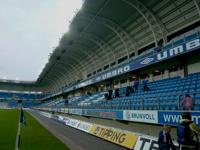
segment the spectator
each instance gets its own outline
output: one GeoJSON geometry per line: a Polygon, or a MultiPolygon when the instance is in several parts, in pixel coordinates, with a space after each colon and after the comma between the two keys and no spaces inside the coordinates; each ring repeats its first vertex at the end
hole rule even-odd
{"type": "Polygon", "coordinates": [[[89,92],[86,93],[88,94],[86,95],[91,96],[91,93],[89,92]]]}
{"type": "Polygon", "coordinates": [[[186,94],[183,98],[181,102],[181,106],[182,105],[184,110],[193,110],[193,108],[195,104],[194,100],[192,98],[189,94],[186,94]]]}
{"type": "Polygon", "coordinates": [[[63,104],[68,105],[68,100],[65,100],[65,103],[63,104]]]}
{"type": "Polygon", "coordinates": [[[162,51],[163,49],[163,43],[164,43],[163,39],[160,39],[157,44],[157,47],[155,48],[154,49],[155,52],[158,53],[162,51]]]}
{"type": "Polygon", "coordinates": [[[127,96],[131,95],[129,94],[132,93],[132,88],[129,86],[127,86],[126,91],[126,96],[127,96]]]}
{"type": "Polygon", "coordinates": [[[119,97],[119,89],[117,89],[119,88],[115,89],[115,98],[119,97]]]}
{"type": "Polygon", "coordinates": [[[200,129],[192,120],[191,122],[191,116],[190,112],[184,112],[182,115],[182,122],[178,125],[177,130],[177,136],[178,134],[177,140],[179,144],[180,150],[199,150],[199,141],[200,129]]]}
{"type": "Polygon", "coordinates": [[[134,82],[133,89],[134,87],[134,92],[138,91],[139,82],[137,78],[136,78],[134,82]]]}
{"type": "Polygon", "coordinates": [[[108,97],[108,92],[104,94],[104,98],[107,99],[108,97]]]}
{"type": "Polygon", "coordinates": [[[173,150],[175,150],[176,149],[172,141],[170,133],[171,129],[170,126],[166,125],[163,125],[162,131],[159,132],[159,136],[158,140],[159,150],[170,150],[170,148],[173,150]]]}
{"type": "Polygon", "coordinates": [[[113,90],[111,89],[108,90],[108,95],[107,100],[112,100],[112,98],[113,90]]]}
{"type": "Polygon", "coordinates": [[[148,77],[146,77],[143,81],[142,83],[143,87],[143,91],[150,91],[149,87],[148,86],[148,77]]]}

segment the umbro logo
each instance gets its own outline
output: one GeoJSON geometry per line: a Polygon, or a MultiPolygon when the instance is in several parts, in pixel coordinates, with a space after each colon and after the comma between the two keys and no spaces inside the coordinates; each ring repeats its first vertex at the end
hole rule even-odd
{"type": "Polygon", "coordinates": [[[154,58],[147,58],[145,59],[141,62],[139,63],[142,64],[147,65],[148,64],[154,60],[154,58]]]}

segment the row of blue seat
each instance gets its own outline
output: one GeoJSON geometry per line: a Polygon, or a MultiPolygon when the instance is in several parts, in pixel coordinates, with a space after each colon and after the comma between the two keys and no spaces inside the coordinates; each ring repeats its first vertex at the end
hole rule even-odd
{"type": "MultiPolygon", "coordinates": [[[[183,78],[177,77],[151,82],[147,85],[149,86],[151,90],[149,91],[143,92],[142,90],[142,86],[140,83],[139,89],[136,93],[132,93],[130,96],[126,97],[125,95],[126,89],[128,87],[123,87],[119,89],[120,91],[120,97],[118,98],[114,98],[110,101],[104,100],[97,101],[93,101],[93,100],[98,98],[103,93],[98,93],[94,94],[90,97],[91,96],[82,96],[69,99],[68,100],[69,102],[68,107],[75,108],[91,108],[96,109],[94,108],[109,109],[133,109],[138,110],[136,109],[155,110],[159,109],[166,110],[173,110],[182,109],[182,106],[180,105],[183,95],[189,93],[191,97],[195,100],[196,105],[195,105],[194,109],[197,110],[200,108],[200,80],[197,79],[200,78],[200,73],[194,73],[196,74],[192,74],[187,77],[183,78]],[[86,105],[80,105],[80,104],[84,103],[84,101],[86,105]],[[94,96],[94,99],[92,99],[92,96],[94,96]]],[[[64,102],[60,101],[63,102],[58,104],[52,103],[52,106],[59,107],[64,107],[64,102]]]]}

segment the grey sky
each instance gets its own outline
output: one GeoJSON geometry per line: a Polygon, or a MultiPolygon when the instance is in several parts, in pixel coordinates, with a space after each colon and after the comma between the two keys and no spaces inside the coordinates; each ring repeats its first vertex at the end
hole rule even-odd
{"type": "Polygon", "coordinates": [[[73,15],[76,8],[81,6],[83,0],[0,0],[0,78],[13,79],[17,79],[25,81],[31,81],[36,80],[38,76],[48,59],[49,54],[58,43],[59,38],[68,30],[69,20],[71,20],[73,15]]]}

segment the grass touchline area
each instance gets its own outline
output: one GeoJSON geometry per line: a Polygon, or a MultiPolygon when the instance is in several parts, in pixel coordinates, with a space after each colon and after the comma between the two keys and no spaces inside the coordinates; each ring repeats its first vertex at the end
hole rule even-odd
{"type": "Polygon", "coordinates": [[[25,112],[25,117],[27,125],[26,126],[22,125],[21,126],[21,141],[20,150],[70,150],[64,144],[45,128],[34,118],[29,114],[30,113],[25,112]]]}
{"type": "Polygon", "coordinates": [[[15,148],[16,137],[18,125],[19,115],[19,111],[16,109],[0,109],[0,150],[14,150],[15,148]]]}
{"type": "MultiPolygon", "coordinates": [[[[70,149],[66,147],[64,143],[63,143],[52,134],[44,127],[34,118],[29,114],[25,111],[24,112],[27,125],[25,127],[22,123],[21,126],[21,141],[20,150],[68,150],[70,149]]],[[[13,150],[15,149],[15,145],[17,133],[19,117],[21,112],[17,109],[0,109],[0,150],[13,150]]]]}

